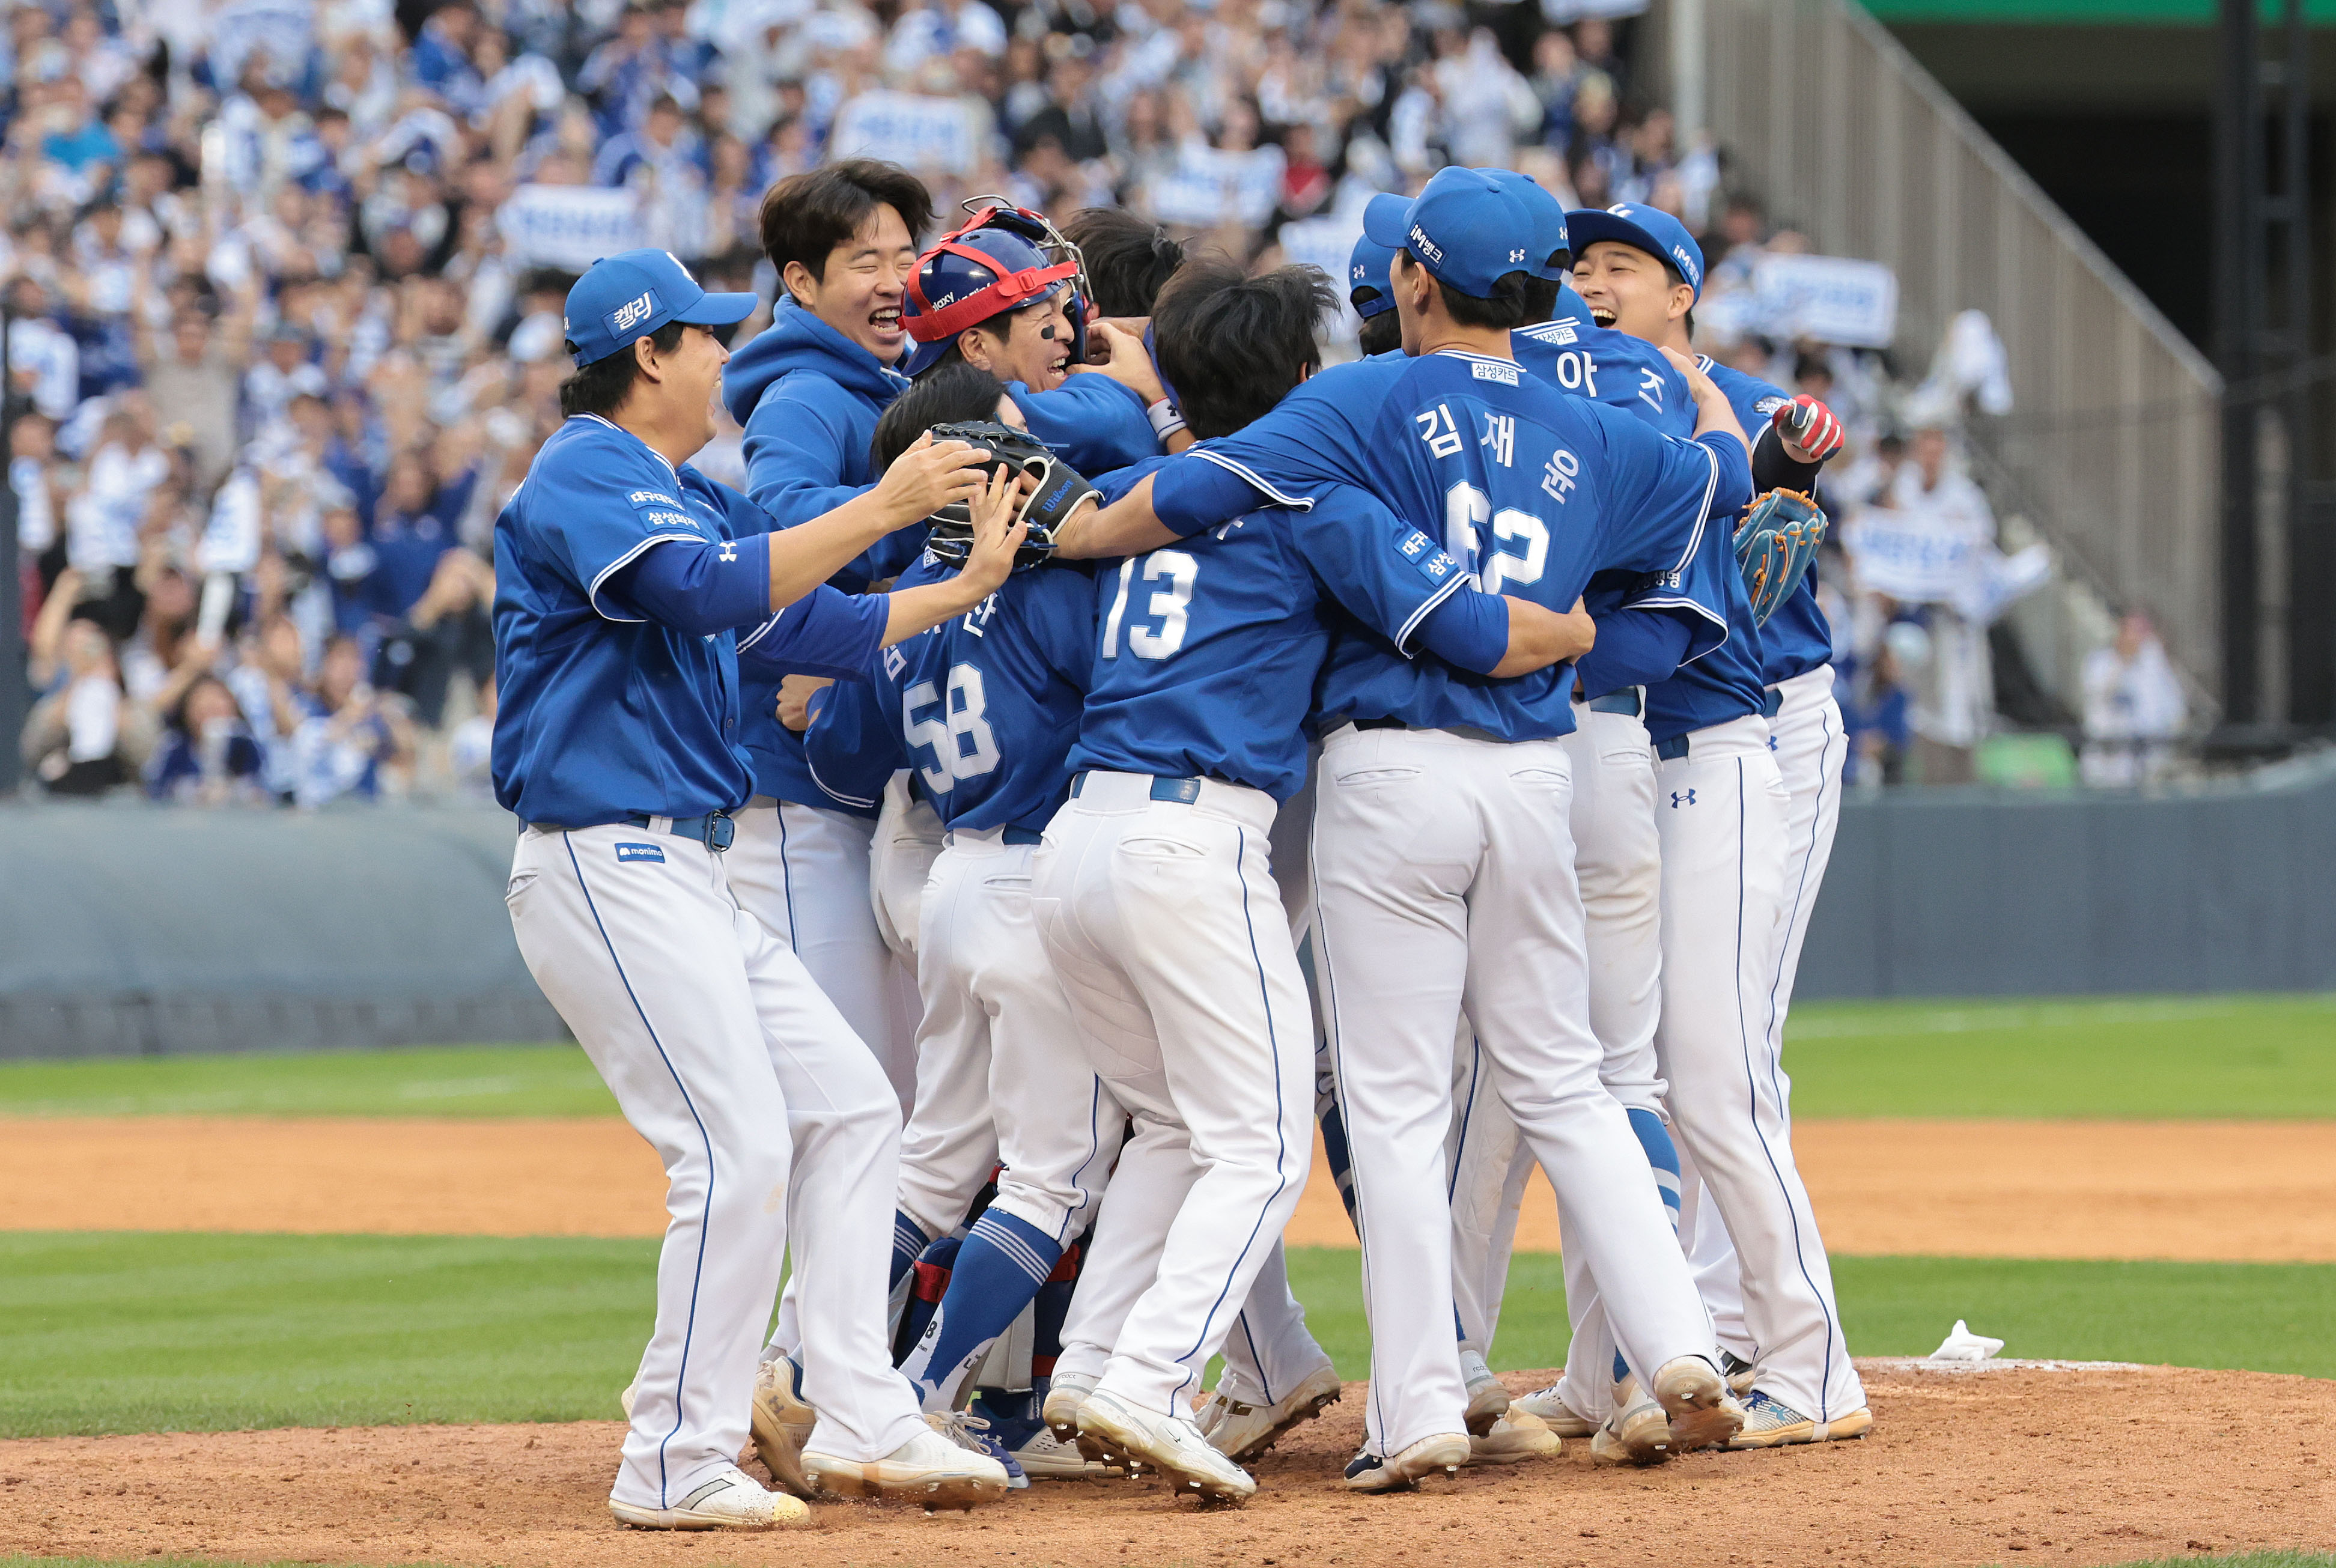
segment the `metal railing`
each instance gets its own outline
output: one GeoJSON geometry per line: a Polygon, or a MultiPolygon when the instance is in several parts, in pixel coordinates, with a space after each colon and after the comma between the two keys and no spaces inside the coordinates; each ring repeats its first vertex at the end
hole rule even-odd
{"type": "Polygon", "coordinates": [[[2206,690],[2219,690],[2216,526],[2221,376],[1880,24],[1851,0],[1699,0],[1706,123],[1742,183],[1825,253],[1876,259],[1893,267],[1899,280],[1899,346],[1919,368],[1956,312],[1975,307],[1988,313],[2008,350],[2016,413],[1971,433],[2019,482],[2040,530],[2116,601],[2149,611],[2174,658],[2206,690]]]}

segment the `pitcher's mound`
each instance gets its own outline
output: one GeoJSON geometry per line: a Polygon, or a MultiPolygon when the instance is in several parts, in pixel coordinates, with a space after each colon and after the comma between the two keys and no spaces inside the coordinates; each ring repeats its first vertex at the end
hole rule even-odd
{"type": "MultiPolygon", "coordinates": [[[[621,1429],[614,1423],[462,1427],[404,1427],[26,1440],[0,1444],[0,1552],[136,1558],[159,1553],[252,1561],[464,1564],[768,1563],[806,1568],[853,1565],[1415,1564],[1419,1568],[1561,1568],[1567,1564],[1712,1565],[2109,1563],[2194,1552],[2325,1545],[2336,1539],[2336,1385],[2307,1378],[2172,1368],[2029,1366],[1949,1375],[1901,1363],[1871,1363],[1866,1375],[1876,1426],[1867,1439],[1773,1452],[1695,1455],[1650,1472],[1593,1467],[1582,1442],[1556,1460],[1466,1473],[1409,1495],[1354,1496],[1338,1478],[1360,1436],[1363,1386],[1255,1466],[1261,1492],[1245,1510],[1202,1514],[1153,1484],[1040,1484],[989,1509],[928,1517],[911,1506],[821,1503],[813,1532],[698,1536],[622,1530],[604,1507],[621,1429]]],[[[1549,1374],[1510,1375],[1519,1391],[1548,1382],[1549,1374]]]]}

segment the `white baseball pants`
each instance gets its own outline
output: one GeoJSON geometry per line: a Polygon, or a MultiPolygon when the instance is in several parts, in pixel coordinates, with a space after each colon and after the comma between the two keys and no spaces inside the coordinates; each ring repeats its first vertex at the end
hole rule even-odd
{"type": "Polygon", "coordinates": [[[1716,1354],[1711,1329],[1622,1106],[1599,1080],[1602,1051],[1590,1026],[1583,920],[1568,822],[1572,788],[1568,754],[1556,741],[1504,744],[1444,732],[1348,727],[1326,740],[1314,842],[1315,936],[1340,1106],[1352,1148],[1373,1357],[1366,1446],[1385,1456],[1433,1434],[1462,1432],[1465,1400],[1455,1334],[1446,1142],[1452,1116],[1455,1035],[1464,1009],[1484,1050],[1492,1087],[1577,1222],[1569,1240],[1597,1276],[1630,1363],[1644,1374],[1677,1356],[1716,1354]]]}
{"type": "Polygon", "coordinates": [[[872,1461],[923,1430],[916,1397],[891,1367],[883,1333],[891,1197],[897,1167],[897,1105],[875,1064],[798,959],[734,901],[721,859],[655,818],[649,826],[522,833],[506,895],[524,961],[667,1172],[669,1221],[659,1257],[656,1320],[612,1495],[638,1506],[668,1507],[735,1457],[745,1443],[755,1358],[790,1240],[803,1261],[798,1307],[805,1340],[804,1394],[821,1414],[813,1442],[822,1451],[872,1461]]]}
{"type": "Polygon", "coordinates": [[[1692,733],[1688,755],[1660,763],[1656,806],[1662,855],[1662,1010],[1656,1038],[1676,1137],[1701,1179],[1701,1191],[1683,1181],[1682,1236],[1697,1236],[1702,1204],[1714,1204],[1741,1259],[1745,1326],[1766,1392],[1821,1423],[1865,1403],[1843,1334],[1825,1250],[1790,1149],[1789,1086],[1769,1030],[1769,996],[1786,941],[1788,801],[1763,718],[1748,716],[1692,733]]]}
{"type": "MultiPolygon", "coordinates": [[[[1781,1056],[1784,1031],[1806,935],[1829,861],[1838,823],[1847,744],[1844,719],[1833,694],[1835,672],[1827,665],[1779,684],[1780,708],[1769,723],[1776,762],[1790,800],[1786,828],[1785,941],[1769,992],[1767,1012],[1770,1048],[1781,1056]]],[[[1715,1209],[1707,1203],[1690,1241],[1689,1260],[1724,1347],[1747,1361],[1755,1359],[1755,1344],[1745,1324],[1741,1270],[1732,1245],[1715,1209]]],[[[1692,1183],[1691,1164],[1682,1176],[1692,1183]]]]}
{"type": "Polygon", "coordinates": [[[968,1205],[1001,1157],[1006,1164],[992,1204],[1068,1245],[1091,1222],[1124,1134],[1124,1112],[1094,1071],[1037,927],[1031,900],[1033,845],[1005,843],[1002,829],[950,832],[923,897],[919,947],[924,1018],[918,1039],[919,1094],[903,1138],[898,1205],[930,1236],[945,1236],[964,1221],[968,1205]]]}
{"type": "Polygon", "coordinates": [[[1105,1350],[1101,1387],[1161,1415],[1183,1415],[1295,1208],[1310,1168],[1313,1052],[1306,993],[1268,855],[1275,804],[1262,792],[1212,781],[1157,781],[1135,774],[1089,772],[1052,823],[1034,860],[1040,930],[1079,1024],[1093,1067],[1134,1117],[1065,1329],[1061,1370],[1090,1370],[1105,1350]]]}
{"type": "Polygon", "coordinates": [[[878,1061],[894,1087],[903,1118],[914,1102],[914,1023],[906,1008],[902,979],[875,920],[871,891],[871,847],[876,824],[856,815],[759,797],[735,815],[736,837],[725,858],[737,901],[795,954],[878,1061]]]}
{"type": "MultiPolygon", "coordinates": [[[[1598,711],[1575,704],[1576,731],[1562,738],[1574,785],[1569,814],[1583,911],[1591,1026],[1601,1047],[1600,1079],[1623,1106],[1661,1113],[1663,1088],[1652,1043],[1660,1006],[1660,851],[1653,814],[1654,765],[1643,722],[1637,715],[1598,711]]],[[[1492,1087],[1472,1033],[1460,1039],[1451,1154],[1455,1297],[1465,1348],[1487,1354],[1496,1330],[1521,1201],[1534,1162],[1492,1087]]],[[[1595,1300],[1595,1285],[1578,1257],[1567,1265],[1567,1306],[1578,1342],[1595,1300]]],[[[1603,1344],[1597,1381],[1605,1388],[1613,1349],[1599,1314],[1590,1324],[1591,1337],[1603,1344]]]]}

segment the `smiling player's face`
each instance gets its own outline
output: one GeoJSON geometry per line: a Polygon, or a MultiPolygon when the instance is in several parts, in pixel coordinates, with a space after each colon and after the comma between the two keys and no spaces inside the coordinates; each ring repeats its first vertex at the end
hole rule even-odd
{"type": "Polygon", "coordinates": [[[1036,393],[1058,389],[1066,380],[1074,335],[1067,313],[1068,289],[1059,289],[1048,300],[1009,314],[1007,331],[1003,342],[981,328],[968,329],[960,337],[960,349],[968,362],[988,371],[1001,381],[1021,382],[1036,393]]]}
{"type": "Polygon", "coordinates": [[[1662,343],[1669,336],[1671,321],[1692,302],[1692,292],[1683,285],[1671,286],[1663,263],[1648,252],[1612,240],[1599,240],[1588,246],[1575,262],[1572,283],[1599,326],[1614,328],[1649,342],[1662,343]]]}
{"type": "Polygon", "coordinates": [[[799,263],[790,263],[784,282],[795,297],[828,325],[888,365],[898,358],[908,339],[900,320],[908,281],[915,267],[915,240],[897,210],[888,203],[877,203],[854,236],[832,250],[819,277],[815,278],[799,263]]]}
{"type": "Polygon", "coordinates": [[[706,423],[705,439],[711,440],[716,433],[715,403],[723,366],[728,362],[729,352],[712,332],[703,326],[686,326],[673,355],[659,357],[659,365],[676,408],[701,410],[706,423]]]}

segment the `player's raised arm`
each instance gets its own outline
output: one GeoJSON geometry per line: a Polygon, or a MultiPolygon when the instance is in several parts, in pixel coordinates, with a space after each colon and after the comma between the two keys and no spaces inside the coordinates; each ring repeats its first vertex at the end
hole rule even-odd
{"type": "Polygon", "coordinates": [[[949,505],[969,502],[982,492],[988,453],[961,443],[936,443],[925,437],[900,456],[872,489],[804,524],[769,536],[769,603],[774,609],[794,602],[890,532],[924,521],[949,505]]]}

